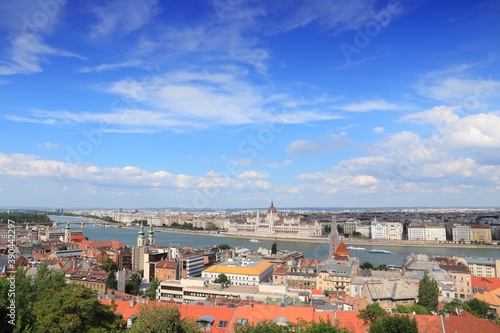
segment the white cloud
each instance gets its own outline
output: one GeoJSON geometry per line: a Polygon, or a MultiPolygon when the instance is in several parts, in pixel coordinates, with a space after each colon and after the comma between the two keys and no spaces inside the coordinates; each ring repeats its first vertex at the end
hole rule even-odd
{"type": "Polygon", "coordinates": [[[195,129],[202,129],[220,125],[230,125],[259,124],[275,132],[280,132],[282,124],[297,124],[336,119],[336,115],[309,109],[310,101],[297,101],[294,107],[288,107],[285,112],[275,112],[282,109],[281,105],[293,99],[287,95],[270,93],[266,87],[253,85],[247,78],[247,72],[238,68],[229,68],[224,71],[177,71],[147,76],[141,80],[125,79],[112,83],[105,88],[108,92],[121,96],[110,107],[114,111],[101,113],[33,110],[31,116],[4,115],[4,118],[14,121],[51,124],[72,123],[106,123],[108,132],[147,133],[169,130],[179,132],[195,129]]]}
{"type": "Polygon", "coordinates": [[[112,0],[101,6],[95,5],[90,5],[90,11],[96,15],[98,22],[90,28],[90,36],[93,38],[99,38],[108,36],[116,32],[126,35],[137,30],[145,25],[160,12],[160,9],[158,0],[147,0],[139,2],[132,0],[112,0]]]}
{"type": "Polygon", "coordinates": [[[288,146],[285,149],[286,152],[293,155],[306,155],[324,153],[329,153],[337,149],[344,148],[348,146],[351,146],[352,142],[347,138],[348,133],[344,131],[339,134],[331,134],[324,136],[321,140],[321,145],[308,140],[297,140],[293,142],[288,146]]]}
{"type": "MultiPolygon", "coordinates": [[[[276,1],[273,6],[269,8],[268,17],[276,17],[281,19],[269,25],[269,31],[277,33],[292,30],[314,24],[337,33],[344,31],[357,29],[362,27],[369,22],[379,22],[378,17],[381,9],[376,7],[376,2],[365,0],[351,1],[347,2],[339,1],[331,1],[313,0],[308,2],[308,6],[296,6],[291,3],[283,1],[276,1]]],[[[402,3],[392,3],[383,9],[388,15],[387,25],[395,18],[403,13],[404,9],[402,3]]]]}
{"type": "MultiPolygon", "coordinates": [[[[161,191],[170,195],[175,195],[176,191],[182,191],[175,200],[179,200],[179,196],[183,196],[189,207],[199,208],[200,202],[194,199],[201,197],[213,203],[218,201],[222,197],[232,197],[236,194],[243,195],[260,195],[262,190],[268,190],[272,188],[272,183],[262,180],[269,177],[268,173],[252,171],[242,174],[237,178],[232,178],[211,170],[201,177],[182,174],[174,174],[164,170],[160,170],[151,172],[136,166],[114,167],[100,167],[96,165],[74,164],[52,160],[45,160],[33,155],[15,154],[8,155],[0,153],[0,177],[15,179],[17,183],[35,181],[40,184],[49,181],[51,185],[41,189],[40,195],[44,194],[56,185],[62,191],[68,188],[78,187],[85,190],[79,193],[78,203],[82,206],[86,195],[97,196],[114,195],[119,192],[130,195],[140,190],[143,195],[147,195],[148,191],[161,191]],[[111,194],[109,189],[113,189],[111,194]]],[[[29,192],[34,195],[34,191],[29,192]]]]}
{"type": "Polygon", "coordinates": [[[80,72],[85,73],[99,72],[116,70],[119,69],[129,67],[134,67],[139,65],[142,63],[139,61],[125,61],[127,62],[115,63],[111,64],[105,63],[91,67],[84,67],[80,68],[80,72]]]}
{"type": "Polygon", "coordinates": [[[296,140],[286,147],[285,150],[288,154],[297,155],[303,155],[316,154],[322,151],[322,148],[314,142],[306,140],[296,140]]]}
{"type": "Polygon", "coordinates": [[[461,117],[455,112],[453,108],[441,106],[424,111],[407,115],[401,118],[405,121],[410,121],[422,124],[429,124],[436,128],[439,132],[439,140],[444,149],[451,150],[473,154],[482,159],[499,161],[500,145],[500,116],[493,113],[480,113],[461,117]]]}
{"type": "Polygon", "coordinates": [[[475,73],[479,67],[483,67],[488,61],[478,64],[464,64],[426,73],[422,75],[416,86],[417,93],[422,96],[449,105],[454,105],[465,111],[471,111],[477,109],[483,109],[487,107],[490,100],[500,96],[500,81],[494,80],[492,74],[484,75],[479,75],[475,73]]]}
{"type": "Polygon", "coordinates": [[[29,74],[42,72],[41,63],[42,61],[46,60],[46,56],[73,57],[75,58],[84,59],[84,58],[74,53],[67,51],[53,48],[43,43],[41,37],[31,34],[21,34],[15,35],[11,42],[11,48],[9,52],[7,61],[0,62],[0,75],[29,74]]]}
{"type": "MultiPolygon", "coordinates": [[[[432,109],[403,116],[402,120],[431,125],[436,130],[428,137],[423,137],[414,132],[406,131],[387,136],[384,140],[365,146],[366,155],[344,160],[333,166],[328,172],[314,173],[304,173],[297,177],[304,183],[299,186],[301,191],[314,189],[323,193],[335,193],[345,195],[366,195],[380,193],[387,198],[401,194],[401,198],[411,196],[417,196],[430,199],[426,204],[435,204],[431,200],[437,200],[440,193],[456,193],[467,190],[472,202],[482,204],[482,199],[492,186],[500,183],[500,135],[497,129],[500,128],[500,116],[495,114],[479,114],[462,117],[458,115],[450,107],[436,107],[432,109]]],[[[462,205],[468,203],[463,200],[462,205]]]]}
{"type": "Polygon", "coordinates": [[[41,143],[37,146],[40,148],[53,149],[58,147],[57,145],[49,141],[48,141],[41,143]]]}
{"type": "Polygon", "coordinates": [[[334,108],[345,111],[352,112],[358,112],[381,111],[392,111],[399,110],[403,107],[397,104],[390,103],[383,99],[375,99],[373,100],[367,100],[355,103],[345,104],[346,105],[335,106],[334,108]]]}
{"type": "Polygon", "coordinates": [[[293,164],[293,161],[288,159],[286,159],[282,162],[280,163],[272,162],[274,163],[269,163],[268,166],[272,168],[276,168],[289,166],[289,165],[293,164]]]}
{"type": "Polygon", "coordinates": [[[383,134],[385,131],[383,127],[376,127],[373,129],[373,133],[378,134],[383,134]]]}
{"type": "Polygon", "coordinates": [[[269,178],[269,174],[266,172],[260,172],[252,170],[253,171],[247,171],[243,172],[236,177],[239,178],[253,178],[264,179],[269,178]]]}

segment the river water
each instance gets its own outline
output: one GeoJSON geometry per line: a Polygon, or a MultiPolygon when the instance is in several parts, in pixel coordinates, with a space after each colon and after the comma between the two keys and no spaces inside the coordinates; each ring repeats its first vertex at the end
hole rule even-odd
{"type": "MultiPolygon", "coordinates": [[[[255,243],[245,239],[223,236],[213,236],[194,234],[187,234],[171,232],[161,232],[155,231],[155,241],[156,245],[164,246],[175,245],[199,248],[223,243],[250,249],[254,251],[261,247],[270,249],[273,242],[277,243],[278,249],[287,250],[294,250],[303,252],[306,258],[315,259],[324,259],[329,255],[328,243],[310,243],[281,240],[260,240],[255,243]]],[[[354,245],[358,247],[362,247],[367,250],[350,250],[351,256],[358,256],[360,263],[369,262],[376,266],[383,264],[390,265],[401,265],[402,259],[411,253],[423,253],[435,255],[444,255],[488,257],[500,257],[500,250],[496,249],[472,248],[419,247],[413,246],[392,246],[384,248],[379,245],[354,245]],[[369,253],[370,249],[379,249],[390,250],[393,254],[369,253]]],[[[83,230],[83,234],[93,241],[117,240],[126,245],[136,245],[138,230],[112,227],[105,228],[99,225],[88,223],[83,230]]],[[[56,222],[64,222],[68,221],[77,223],[86,222],[84,219],[56,216],[49,217],[56,222]]],[[[80,224],[70,224],[71,228],[80,229],[80,224]]],[[[64,229],[64,224],[58,226],[64,229]]]]}

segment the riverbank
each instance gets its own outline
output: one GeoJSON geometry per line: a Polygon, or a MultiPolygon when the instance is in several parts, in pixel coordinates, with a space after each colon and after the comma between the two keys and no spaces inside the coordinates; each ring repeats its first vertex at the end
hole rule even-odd
{"type": "MultiPolygon", "coordinates": [[[[401,240],[383,240],[365,239],[343,238],[345,245],[368,245],[373,246],[396,247],[412,246],[417,247],[452,248],[485,249],[500,249],[500,245],[479,245],[465,244],[447,243],[401,240]]],[[[250,234],[246,235],[244,234],[236,235],[225,232],[190,230],[186,230],[171,228],[160,228],[156,227],[154,232],[160,232],[186,234],[191,234],[215,237],[227,237],[251,240],[249,239],[272,241],[310,243],[328,243],[329,239],[327,236],[319,237],[295,238],[288,236],[279,236],[265,237],[260,235],[250,234]]],[[[121,226],[121,228],[128,229],[139,229],[135,227],[131,227],[121,226]]]]}

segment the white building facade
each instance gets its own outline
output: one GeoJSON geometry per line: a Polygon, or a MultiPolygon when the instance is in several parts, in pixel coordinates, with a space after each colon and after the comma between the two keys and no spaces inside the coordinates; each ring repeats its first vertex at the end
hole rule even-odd
{"type": "Polygon", "coordinates": [[[471,230],[470,226],[466,226],[458,225],[452,228],[452,238],[454,242],[461,242],[470,243],[471,239],[471,230]]]}
{"type": "Polygon", "coordinates": [[[417,224],[411,224],[408,228],[408,240],[419,241],[417,240],[424,241],[431,241],[442,242],[446,241],[446,230],[443,225],[431,224],[424,224],[421,223],[417,224]]]}

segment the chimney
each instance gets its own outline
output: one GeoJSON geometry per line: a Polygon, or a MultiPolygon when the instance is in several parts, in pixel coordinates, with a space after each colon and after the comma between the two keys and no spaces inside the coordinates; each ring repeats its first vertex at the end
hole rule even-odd
{"type": "Polygon", "coordinates": [[[129,308],[133,308],[135,306],[135,302],[133,299],[129,301],[129,308]]]}

